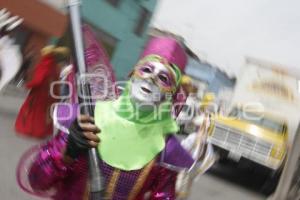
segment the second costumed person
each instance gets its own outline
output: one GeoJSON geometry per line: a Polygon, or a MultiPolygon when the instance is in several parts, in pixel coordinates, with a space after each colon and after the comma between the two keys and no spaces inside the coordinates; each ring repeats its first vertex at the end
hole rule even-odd
{"type": "MultiPolygon", "coordinates": [[[[20,185],[26,190],[36,194],[52,190],[51,198],[58,200],[89,199],[88,166],[87,150],[92,147],[96,147],[99,154],[100,166],[104,181],[105,189],[105,199],[120,200],[131,199],[136,200],[149,199],[156,200],[175,199],[175,185],[178,172],[191,167],[194,161],[191,157],[182,147],[174,135],[179,129],[171,114],[173,97],[180,86],[182,72],[185,67],[187,58],[184,50],[178,42],[172,38],[162,37],[150,40],[141,58],[133,70],[125,89],[118,99],[113,101],[96,102],[93,118],[86,116],[77,116],[78,106],[71,106],[74,110],[72,119],[62,121],[68,128],[69,134],[62,132],[46,144],[35,150],[36,156],[28,163],[29,169],[26,174],[28,186],[20,185]]],[[[22,167],[18,170],[26,169],[22,167]]]]}

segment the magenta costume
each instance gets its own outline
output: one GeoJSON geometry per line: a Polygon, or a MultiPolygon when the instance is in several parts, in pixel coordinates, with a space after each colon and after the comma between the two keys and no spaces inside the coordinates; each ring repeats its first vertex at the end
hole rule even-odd
{"type": "MultiPolygon", "coordinates": [[[[61,131],[51,140],[45,144],[31,149],[21,159],[17,172],[17,180],[22,189],[32,194],[57,200],[74,200],[89,199],[88,166],[87,157],[85,154],[80,156],[71,164],[64,163],[63,156],[67,142],[68,134],[61,131]]],[[[157,200],[171,200],[175,199],[175,184],[178,172],[190,168],[194,162],[190,155],[186,152],[177,140],[175,136],[169,135],[165,140],[165,148],[151,161],[141,169],[128,171],[115,168],[100,160],[100,166],[106,188],[105,195],[105,199],[114,200],[123,200],[127,199],[138,200],[148,199],[157,200]]],[[[160,55],[178,65],[184,68],[186,61],[186,57],[182,57],[183,53],[177,51],[182,51],[175,40],[168,38],[159,38],[161,39],[151,41],[143,55],[153,53],[160,55]],[[165,52],[176,52],[172,54],[168,54],[165,52]],[[171,49],[165,49],[166,45],[171,49]],[[160,49],[160,45],[165,47],[160,49]]],[[[65,127],[69,127],[76,117],[78,106],[73,104],[71,107],[60,105],[57,110],[58,119],[60,124],[65,127]]]]}

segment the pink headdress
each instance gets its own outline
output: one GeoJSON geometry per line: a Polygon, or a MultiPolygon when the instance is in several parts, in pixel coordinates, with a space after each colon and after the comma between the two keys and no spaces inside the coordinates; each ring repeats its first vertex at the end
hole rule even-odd
{"type": "Polygon", "coordinates": [[[174,38],[168,37],[154,37],[150,39],[145,48],[144,51],[141,56],[142,58],[149,55],[157,55],[166,59],[170,64],[174,64],[178,66],[183,73],[187,62],[187,56],[183,47],[174,38]]]}
{"type": "MultiPolygon", "coordinates": [[[[174,38],[168,37],[152,37],[148,42],[141,56],[141,58],[152,55],[157,55],[165,59],[170,63],[168,64],[175,64],[179,70],[183,73],[187,63],[187,56],[183,47],[174,38]]],[[[173,103],[177,104],[178,105],[174,107],[173,112],[173,116],[177,116],[180,111],[182,107],[180,103],[184,103],[186,99],[186,95],[182,87],[179,87],[173,97],[173,103]]]]}

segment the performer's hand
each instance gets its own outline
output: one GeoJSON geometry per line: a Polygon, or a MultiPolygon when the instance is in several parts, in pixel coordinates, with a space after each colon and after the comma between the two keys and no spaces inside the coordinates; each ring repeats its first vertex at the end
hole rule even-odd
{"type": "Polygon", "coordinates": [[[87,152],[88,149],[92,148],[97,147],[100,141],[99,137],[96,134],[100,132],[100,129],[95,125],[94,124],[94,120],[92,117],[85,115],[80,115],[77,120],[74,121],[69,129],[69,133],[66,151],[65,154],[73,159],[78,157],[81,153],[87,152]]]}
{"type": "Polygon", "coordinates": [[[100,133],[100,129],[94,124],[94,118],[87,115],[80,115],[78,118],[79,126],[82,131],[84,136],[86,140],[89,145],[90,148],[97,147],[100,141],[99,137],[95,134],[100,133]]]}

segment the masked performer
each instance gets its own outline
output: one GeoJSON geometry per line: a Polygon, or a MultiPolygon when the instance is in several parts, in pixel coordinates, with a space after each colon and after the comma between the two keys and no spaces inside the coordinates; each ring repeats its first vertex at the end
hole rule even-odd
{"type": "MultiPolygon", "coordinates": [[[[15,130],[21,135],[22,135],[40,138],[48,136],[52,134],[53,128],[52,121],[50,117],[50,109],[53,103],[57,101],[50,92],[51,82],[59,80],[59,75],[61,66],[64,61],[68,60],[69,54],[69,50],[63,47],[59,47],[47,46],[42,51],[42,56],[41,60],[37,65],[34,70],[32,79],[25,85],[30,91],[28,96],[21,108],[15,123],[15,130]]],[[[59,95],[59,91],[54,91],[55,95],[59,95]]]]}
{"type": "MultiPolygon", "coordinates": [[[[77,106],[72,106],[74,116],[68,120],[61,120],[62,125],[69,126],[68,130],[69,134],[61,132],[56,137],[40,148],[32,149],[22,160],[30,167],[20,165],[18,172],[18,177],[21,187],[29,192],[42,195],[48,194],[53,199],[62,200],[66,199],[70,200],[85,199],[89,198],[87,150],[92,147],[96,147],[99,155],[101,172],[102,172],[106,190],[104,199],[123,200],[131,199],[136,200],[149,199],[156,200],[175,199],[175,185],[177,174],[180,170],[187,169],[193,164],[193,160],[190,156],[181,146],[173,134],[178,131],[178,127],[171,115],[172,99],[179,87],[181,76],[181,71],[186,65],[186,54],[180,45],[173,38],[155,38],[150,41],[143,54],[141,59],[135,67],[125,89],[119,98],[113,101],[97,102],[95,106],[94,118],[80,115],[76,121],[77,111],[77,106]],[[25,176],[22,170],[27,168],[27,182],[21,178],[25,176]],[[29,157],[35,157],[30,164],[29,157]]],[[[58,109],[58,115],[63,115],[70,112],[65,112],[58,109]]]]}

